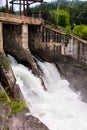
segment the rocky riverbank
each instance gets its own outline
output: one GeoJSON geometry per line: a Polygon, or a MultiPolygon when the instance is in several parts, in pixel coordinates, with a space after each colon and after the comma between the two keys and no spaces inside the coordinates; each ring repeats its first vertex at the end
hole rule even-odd
{"type": "Polygon", "coordinates": [[[26,114],[30,112],[26,109],[25,109],[21,112],[16,112],[18,113],[12,114],[10,117],[9,114],[11,111],[11,107],[5,103],[4,102],[0,102],[0,130],[49,130],[42,122],[33,116],[32,115],[28,115],[26,114]]]}

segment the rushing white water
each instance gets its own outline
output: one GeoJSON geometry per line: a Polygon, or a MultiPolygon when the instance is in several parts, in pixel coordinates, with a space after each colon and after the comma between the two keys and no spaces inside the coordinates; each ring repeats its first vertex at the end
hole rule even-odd
{"type": "Polygon", "coordinates": [[[46,62],[42,63],[39,60],[38,63],[39,67],[42,69],[43,73],[43,78],[47,87],[48,91],[44,91],[40,80],[32,74],[32,71],[29,71],[26,67],[22,65],[17,63],[11,56],[9,56],[10,62],[11,60],[11,65],[12,67],[17,80],[17,82],[20,86],[20,88],[29,107],[32,114],[38,118],[44,123],[47,125],[50,130],[87,130],[87,104],[81,101],[80,96],[73,91],[69,88],[69,84],[67,80],[62,79],[56,68],[54,64],[51,64],[46,62]]]}

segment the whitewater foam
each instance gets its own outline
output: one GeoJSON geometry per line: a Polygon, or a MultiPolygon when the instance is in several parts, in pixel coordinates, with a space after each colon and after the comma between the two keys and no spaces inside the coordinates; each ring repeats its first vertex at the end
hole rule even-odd
{"type": "Polygon", "coordinates": [[[21,90],[27,103],[32,114],[38,118],[44,123],[47,125],[50,130],[87,130],[87,105],[86,103],[81,101],[81,97],[76,93],[72,90],[70,89],[68,80],[62,79],[56,68],[54,64],[49,63],[45,62],[43,63],[39,61],[38,60],[38,64],[40,68],[43,72],[43,79],[47,87],[48,91],[44,91],[39,78],[38,78],[33,75],[31,70],[29,70],[24,66],[16,62],[15,59],[10,56],[9,55],[10,62],[14,73],[21,90]]]}

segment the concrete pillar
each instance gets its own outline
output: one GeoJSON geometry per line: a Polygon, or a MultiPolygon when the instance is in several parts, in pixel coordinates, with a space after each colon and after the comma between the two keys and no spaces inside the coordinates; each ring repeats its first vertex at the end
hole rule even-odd
{"type": "Polygon", "coordinates": [[[62,43],[61,46],[61,55],[64,55],[65,53],[65,43],[62,43]]]}
{"type": "Polygon", "coordinates": [[[79,58],[78,57],[78,43],[77,39],[72,38],[71,41],[72,45],[73,43],[73,48],[72,57],[75,59],[79,58]]]}
{"type": "Polygon", "coordinates": [[[44,26],[42,29],[42,42],[44,42],[44,26]]]}
{"type": "Polygon", "coordinates": [[[23,24],[22,27],[22,46],[24,50],[28,50],[29,52],[28,43],[28,24],[23,24]]]}
{"type": "Polygon", "coordinates": [[[0,52],[3,52],[3,25],[1,21],[0,24],[0,52]]]}
{"type": "Polygon", "coordinates": [[[42,31],[41,33],[41,27],[39,26],[37,26],[37,30],[35,35],[36,35],[35,41],[36,39],[36,44],[41,43],[42,39],[41,41],[42,37],[42,33],[41,35],[42,31]]]}

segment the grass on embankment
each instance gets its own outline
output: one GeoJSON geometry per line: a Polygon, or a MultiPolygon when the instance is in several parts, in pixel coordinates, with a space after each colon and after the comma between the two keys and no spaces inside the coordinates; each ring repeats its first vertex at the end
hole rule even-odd
{"type": "MultiPolygon", "coordinates": [[[[18,112],[22,112],[26,107],[26,106],[23,100],[19,100],[19,101],[11,99],[13,100],[10,100],[8,96],[5,92],[5,91],[0,89],[0,102],[4,102],[6,105],[10,106],[11,110],[9,113],[8,117],[9,115],[9,117],[12,116],[12,115],[17,113],[18,112]]],[[[4,107],[4,109],[5,109],[5,108],[4,107]]]]}

